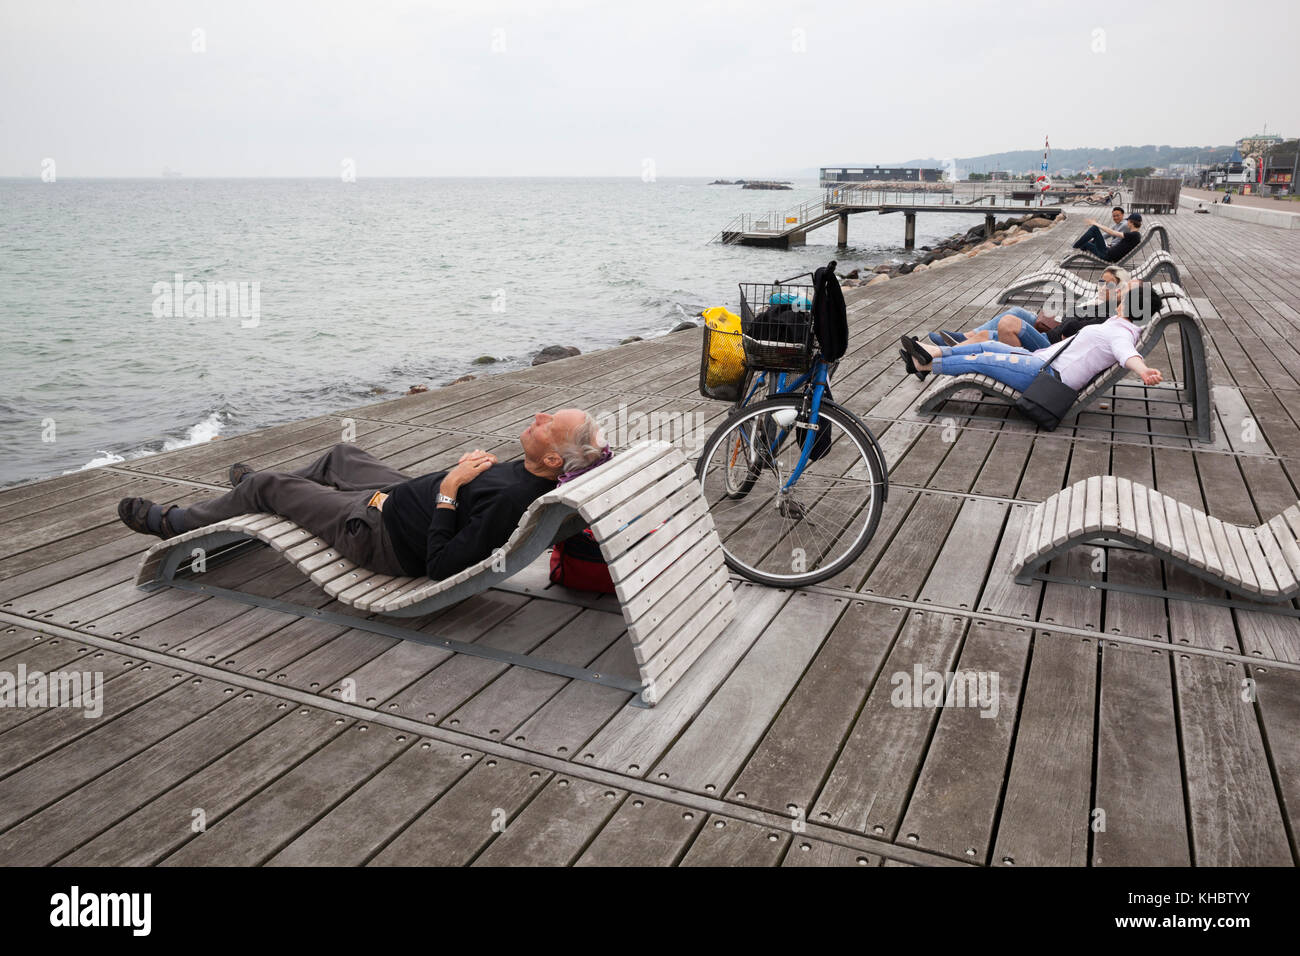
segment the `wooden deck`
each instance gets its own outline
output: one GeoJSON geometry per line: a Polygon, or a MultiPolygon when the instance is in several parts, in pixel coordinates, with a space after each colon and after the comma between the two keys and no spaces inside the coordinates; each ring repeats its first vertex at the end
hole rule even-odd
{"type": "MultiPolygon", "coordinates": [[[[1227,596],[1136,551],[1111,554],[1110,580],[1187,592],[1185,600],[1059,584],[1014,585],[1008,569],[1027,508],[1089,474],[1125,475],[1235,523],[1257,524],[1300,498],[1300,234],[1200,216],[1166,218],[1186,285],[1209,325],[1218,420],[1214,444],[1199,445],[1178,425],[1116,416],[1148,396],[1135,389],[1051,434],[1038,434],[1007,412],[983,407],[930,418],[912,412],[919,389],[895,358],[899,333],[970,326],[1008,281],[1062,255],[1081,227],[1079,216],[1018,246],[848,293],[853,337],[834,392],[879,434],[891,466],[891,495],[868,553],[831,583],[796,593],[737,582],[738,620],[656,709],[633,709],[625,692],[179,590],[143,594],[130,583],[146,541],[115,520],[120,496],[190,501],[219,490],[230,461],[295,468],[337,441],[350,418],[359,444],[413,475],[478,445],[514,457],[518,431],[535,410],[577,405],[600,411],[703,413],[716,421],[725,407],[697,399],[699,333],[683,333],[0,492],[0,671],[75,669],[104,673],[104,715],[93,720],[73,710],[0,709],[0,859],[10,864],[195,864],[1116,865],[1125,864],[1294,865],[1300,828],[1300,617],[1212,603],[1227,596]],[[893,706],[891,676],[914,669],[997,672],[1000,710],[893,706]]],[[[629,664],[619,611],[605,600],[547,590],[538,568],[508,590],[494,590],[412,625],[423,631],[614,671],[629,664]]],[[[211,582],[348,613],[266,551],[210,571],[211,582]]],[[[1085,575],[1091,556],[1080,551],[1058,572],[1085,575]]],[[[1182,368],[1171,342],[1156,358],[1166,373],[1182,368]]]]}

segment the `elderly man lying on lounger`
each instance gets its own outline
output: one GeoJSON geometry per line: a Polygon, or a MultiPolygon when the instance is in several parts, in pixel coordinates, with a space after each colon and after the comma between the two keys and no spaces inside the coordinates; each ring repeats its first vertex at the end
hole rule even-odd
{"type": "Polygon", "coordinates": [[[524,458],[499,464],[496,456],[481,449],[465,453],[451,468],[411,479],[352,444],[338,444],[310,466],[291,472],[256,471],[242,462],[230,466],[231,493],[186,507],[163,507],[143,498],[124,498],[118,505],[119,518],[132,530],[165,538],[242,514],[264,512],[281,515],[326,541],[346,559],[375,572],[397,576],[446,578],[484,559],[509,539],[525,510],[537,498],[556,487],[557,479],[570,477],[610,457],[596,419],[581,409],[564,409],[552,414],[538,412],[519,438],[524,458]]]}
{"type": "Polygon", "coordinates": [[[1084,326],[1101,322],[1116,314],[1122,295],[1132,282],[1130,273],[1122,268],[1111,266],[1104,271],[1098,285],[1098,294],[1090,299],[1069,304],[1068,309],[1060,310],[1051,300],[1037,313],[1018,306],[1003,307],[992,319],[966,332],[944,330],[927,334],[930,341],[937,346],[995,341],[1032,350],[1043,348],[1080,331],[1084,326]]]}
{"type": "Polygon", "coordinates": [[[945,375],[972,373],[986,375],[1021,392],[1025,390],[1050,358],[1060,350],[1067,349],[1051,366],[1051,372],[1070,388],[1081,391],[1097,375],[1116,364],[1122,364],[1139,376],[1147,386],[1159,384],[1162,379],[1161,371],[1148,367],[1135,347],[1141,333],[1133,321],[1142,321],[1150,315],[1150,289],[1135,280],[1126,289],[1116,315],[1098,324],[1090,325],[1061,343],[1032,351],[993,341],[938,347],[925,345],[904,335],[899,353],[909,373],[924,379],[932,372],[945,375]]]}

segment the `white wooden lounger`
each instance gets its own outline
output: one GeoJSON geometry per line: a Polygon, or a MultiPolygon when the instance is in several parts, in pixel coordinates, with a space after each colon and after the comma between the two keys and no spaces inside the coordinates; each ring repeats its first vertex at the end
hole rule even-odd
{"type": "Polygon", "coordinates": [[[1090,272],[1102,271],[1108,266],[1119,266],[1128,268],[1128,263],[1137,262],[1145,249],[1152,248],[1158,245],[1163,251],[1172,251],[1172,245],[1165,227],[1160,224],[1151,224],[1147,228],[1140,242],[1118,261],[1110,262],[1088,251],[1075,250],[1060,261],[1060,267],[1075,270],[1086,269],[1090,272]]]}
{"type": "MultiPolygon", "coordinates": [[[[1163,386],[1144,388],[1144,394],[1132,396],[1138,400],[1157,401],[1162,393],[1183,394],[1184,399],[1175,404],[1189,404],[1200,442],[1212,441],[1213,395],[1204,344],[1205,335],[1197,308],[1181,287],[1171,283],[1156,283],[1152,287],[1162,298],[1161,309],[1143,325],[1136,349],[1144,358],[1153,351],[1160,339],[1170,328],[1177,327],[1181,335],[1182,379],[1179,390],[1163,386]]],[[[1021,394],[1015,389],[989,376],[971,373],[952,376],[935,376],[930,388],[921,392],[920,413],[935,414],[944,403],[955,399],[959,393],[974,391],[1014,404],[1021,394]]],[[[1076,414],[1104,395],[1128,373],[1127,367],[1116,365],[1098,375],[1083,389],[1066,417],[1076,414]]],[[[1158,420],[1157,416],[1146,415],[1149,420],[1158,420]]]]}
{"type": "Polygon", "coordinates": [[[1049,562],[1077,545],[1105,540],[1116,541],[1140,549],[1237,594],[1269,602],[1286,601],[1300,594],[1300,507],[1293,505],[1256,528],[1228,524],[1180,501],[1127,479],[1096,475],[1079,482],[1041,502],[1024,522],[1013,568],[1017,583],[1028,585],[1049,562]]]}
{"type": "Polygon", "coordinates": [[[328,544],[292,522],[270,514],[248,514],[158,542],[145,553],[135,583],[144,590],[173,586],[229,597],[249,603],[329,619],[328,613],[201,583],[202,575],[188,576],[196,557],[239,542],[261,541],[281,554],[338,602],[380,617],[423,616],[497,585],[538,558],[556,541],[590,526],[609,565],[639,671],[637,681],[455,641],[351,615],[334,615],[347,625],[633,691],[643,704],[654,705],[723,631],[734,615],[734,600],[720,542],[693,470],[680,451],[663,441],[638,444],[607,463],[541,496],[528,508],[510,539],[493,555],[447,579],[392,577],[365,570],[340,557],[328,544]]]}
{"type": "MultiPolygon", "coordinates": [[[[1016,280],[1001,291],[997,299],[999,304],[1012,304],[1045,301],[1057,287],[1079,300],[1087,301],[1096,297],[1099,287],[1098,283],[1080,276],[1071,270],[1057,266],[1044,269],[1016,280]]],[[[1170,281],[1176,283],[1181,281],[1178,267],[1170,253],[1159,249],[1150,255],[1142,264],[1131,270],[1131,277],[1140,281],[1170,281]]]]}

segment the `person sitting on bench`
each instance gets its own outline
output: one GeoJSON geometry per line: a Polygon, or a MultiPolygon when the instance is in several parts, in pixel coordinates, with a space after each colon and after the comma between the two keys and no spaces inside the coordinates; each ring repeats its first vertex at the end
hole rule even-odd
{"type": "Polygon", "coordinates": [[[1082,390],[1095,376],[1116,364],[1122,364],[1141,377],[1144,385],[1153,386],[1162,382],[1161,371],[1148,367],[1135,347],[1141,332],[1129,317],[1141,321],[1150,315],[1148,292],[1139,282],[1127,290],[1115,316],[1099,324],[1087,326],[1076,335],[1055,345],[1033,351],[994,341],[938,347],[924,345],[914,338],[902,337],[903,348],[898,351],[908,371],[924,380],[931,372],[944,375],[982,374],[1023,392],[1050,358],[1060,350],[1069,348],[1049,369],[1065,384],[1076,391],[1082,390]]]}
{"type": "Polygon", "coordinates": [[[242,462],[230,466],[231,491],[217,498],[186,506],[163,507],[143,498],[123,498],[118,506],[119,517],[132,530],[166,538],[243,514],[266,512],[282,516],[329,543],[345,559],[379,574],[443,579],[483,560],[509,539],[530,503],[565,480],[607,459],[611,454],[596,419],[582,409],[564,409],[552,414],[538,412],[519,438],[524,457],[500,464],[495,455],[480,449],[464,453],[452,467],[411,479],[353,444],[338,444],[311,465],[292,472],[256,471],[242,462]]]}
{"type": "MultiPolygon", "coordinates": [[[[1132,213],[1127,217],[1128,229],[1114,229],[1104,226],[1089,218],[1089,227],[1079,239],[1074,243],[1073,248],[1089,252],[1108,262],[1117,262],[1137,246],[1140,240],[1140,228],[1143,217],[1138,213],[1132,213]],[[1103,233],[1111,237],[1109,241],[1103,238],[1103,233]]],[[[1112,212],[1112,220],[1117,213],[1122,214],[1122,207],[1116,207],[1112,212]]]]}
{"type": "Polygon", "coordinates": [[[944,330],[927,334],[930,341],[938,347],[992,341],[1035,350],[1057,342],[1063,337],[1074,334],[1085,325],[1101,322],[1114,315],[1123,292],[1131,286],[1131,273],[1121,268],[1112,266],[1103,271],[1096,296],[1083,302],[1073,303],[1069,309],[1058,311],[1051,299],[1037,314],[1020,306],[1007,306],[990,320],[966,332],[944,330]],[[1069,325],[1069,331],[1061,333],[1069,325]]]}

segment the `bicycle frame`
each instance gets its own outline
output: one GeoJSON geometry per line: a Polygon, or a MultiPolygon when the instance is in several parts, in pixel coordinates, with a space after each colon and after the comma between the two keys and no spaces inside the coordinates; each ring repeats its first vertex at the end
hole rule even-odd
{"type": "MultiPolygon", "coordinates": [[[[801,391],[808,396],[811,383],[811,401],[807,420],[804,424],[806,435],[802,445],[799,460],[780,490],[786,493],[795,484],[805,468],[816,440],[816,431],[822,398],[829,383],[829,366],[819,354],[814,356],[812,368],[790,383],[786,381],[788,373],[777,373],[775,395],[787,394],[801,391]]],[[[755,394],[767,384],[765,371],[760,370],[750,391],[737,407],[742,408],[747,406],[755,394]]],[[[774,458],[778,449],[791,429],[782,427],[772,442],[768,452],[774,458]]]]}

